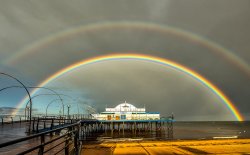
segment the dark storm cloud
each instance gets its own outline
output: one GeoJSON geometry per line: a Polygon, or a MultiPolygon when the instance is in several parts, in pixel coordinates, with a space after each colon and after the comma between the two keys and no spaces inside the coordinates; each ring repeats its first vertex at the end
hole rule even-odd
{"type": "MultiPolygon", "coordinates": [[[[250,60],[249,45],[250,38],[249,1],[245,0],[239,1],[230,0],[212,1],[188,1],[160,0],[156,2],[147,0],[141,1],[108,1],[77,1],[78,3],[66,1],[44,1],[40,2],[30,1],[2,2],[0,6],[0,52],[1,70],[8,72],[18,77],[28,85],[35,85],[57,71],[71,64],[89,57],[113,53],[142,53],[166,58],[177,62],[189,67],[208,78],[226,93],[245,116],[249,118],[249,92],[250,85],[249,78],[233,63],[228,61],[219,54],[204,46],[190,40],[181,38],[171,34],[165,34],[156,30],[129,27],[120,29],[116,28],[102,29],[77,34],[73,36],[40,45],[30,53],[19,58],[12,64],[7,59],[27,49],[42,40],[46,40],[55,34],[62,33],[71,28],[96,23],[115,21],[133,21],[146,22],[175,27],[200,35],[221,45],[233,51],[233,54],[237,55],[249,64],[250,60]]],[[[191,119],[190,113],[197,112],[197,117],[207,119],[221,111],[211,110],[210,104],[214,99],[202,94],[196,87],[192,88],[184,84],[177,89],[174,83],[165,83],[165,77],[157,76],[162,74],[156,70],[144,71],[138,70],[139,75],[127,71],[122,72],[115,69],[111,72],[114,76],[108,75],[98,70],[82,80],[78,77],[74,82],[63,83],[63,87],[59,85],[53,85],[54,89],[62,88],[70,94],[84,98],[88,95],[89,101],[101,109],[107,104],[112,106],[126,99],[131,102],[146,104],[149,110],[159,110],[165,103],[173,110],[169,111],[166,107],[166,112],[179,111],[178,116],[187,116],[191,119]],[[199,99],[203,101],[202,108],[198,103],[199,99]],[[178,92],[183,95],[179,98],[175,96],[178,92]],[[175,104],[188,102],[180,107],[175,104]],[[191,103],[195,97],[198,99],[195,103],[191,103]],[[196,110],[195,106],[199,106],[200,112],[196,110]],[[160,103],[152,106],[153,101],[160,103]],[[98,90],[97,84],[103,88],[98,90]],[[193,94],[185,93],[192,90],[193,94]],[[96,94],[98,99],[93,100],[96,94]],[[82,89],[78,87],[83,83],[82,89]],[[155,78],[154,82],[149,78],[155,78]],[[119,88],[121,81],[123,86],[119,88]],[[132,95],[137,94],[136,99],[132,95]],[[107,80],[112,78],[112,82],[107,80]],[[207,116],[202,112],[207,112],[207,116]],[[192,109],[188,111],[184,109],[192,109]]],[[[226,118],[226,114],[220,118],[226,118]]]]}

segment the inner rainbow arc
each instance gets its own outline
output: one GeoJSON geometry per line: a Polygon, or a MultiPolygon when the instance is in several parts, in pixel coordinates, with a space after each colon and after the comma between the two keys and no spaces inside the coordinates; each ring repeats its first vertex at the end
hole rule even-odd
{"type": "MultiPolygon", "coordinates": [[[[165,59],[157,57],[147,55],[137,54],[111,54],[113,55],[108,55],[100,56],[81,61],[62,69],[49,77],[42,82],[37,86],[42,87],[46,85],[55,79],[75,69],[84,65],[85,65],[97,62],[109,60],[124,59],[128,59],[143,60],[158,63],[169,66],[185,73],[194,78],[203,84],[217,95],[223,102],[233,115],[238,121],[244,121],[243,117],[237,109],[233,103],[222,91],[207,79],[196,72],[182,65],[172,61],[165,59]]],[[[17,105],[17,109],[21,107],[25,102],[28,98],[26,97],[17,105]]],[[[34,89],[31,93],[32,95],[36,93],[39,89],[34,89]]],[[[15,114],[18,112],[16,111],[13,113],[15,114]]]]}

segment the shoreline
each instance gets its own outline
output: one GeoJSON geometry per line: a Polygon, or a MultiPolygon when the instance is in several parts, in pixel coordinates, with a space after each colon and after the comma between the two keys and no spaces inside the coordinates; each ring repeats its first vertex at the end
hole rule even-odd
{"type": "Polygon", "coordinates": [[[107,155],[112,154],[120,154],[118,155],[127,154],[135,155],[138,154],[149,154],[153,155],[168,154],[250,154],[250,138],[246,139],[227,139],[205,140],[172,140],[166,141],[162,140],[162,141],[157,140],[147,141],[149,140],[123,141],[112,142],[110,141],[104,141],[100,143],[84,143],[81,154],[83,155],[92,154],[94,155],[101,154],[107,155]]]}

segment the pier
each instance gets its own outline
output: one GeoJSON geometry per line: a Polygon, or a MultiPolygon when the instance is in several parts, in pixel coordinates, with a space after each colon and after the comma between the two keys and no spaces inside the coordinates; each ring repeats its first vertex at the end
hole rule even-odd
{"type": "Polygon", "coordinates": [[[22,88],[27,92],[29,99],[24,109],[24,115],[12,114],[14,108],[8,108],[10,113],[1,115],[1,131],[7,140],[0,142],[0,154],[36,154],[40,155],[47,154],[63,154],[67,155],[74,154],[81,154],[83,146],[87,142],[97,140],[98,136],[102,134],[112,139],[129,137],[130,138],[138,137],[142,138],[146,135],[155,132],[157,137],[158,134],[167,133],[164,137],[169,140],[173,139],[173,125],[174,119],[173,115],[166,118],[161,118],[159,112],[146,112],[145,106],[142,108],[138,108],[126,102],[120,104],[114,108],[106,108],[106,111],[99,114],[93,112],[88,113],[94,109],[87,105],[88,114],[82,115],[79,112],[79,104],[71,97],[64,94],[59,94],[55,91],[49,88],[43,87],[30,87],[26,86],[16,78],[6,73],[1,73],[1,75],[6,76],[19,82],[22,86],[10,86],[2,88],[1,91],[12,88],[22,88]],[[55,95],[59,98],[53,100],[47,104],[45,115],[36,116],[33,112],[33,107],[32,99],[42,95],[55,95]],[[58,115],[48,116],[47,110],[50,104],[55,101],[59,101],[62,108],[62,115],[60,110],[58,115]],[[61,96],[66,96],[76,103],[78,114],[70,114],[70,109],[71,105],[65,105],[61,96]],[[33,88],[45,89],[50,91],[54,94],[42,94],[31,96],[28,89],[33,88]],[[67,115],[64,115],[64,106],[67,106],[67,115]],[[23,133],[20,136],[14,135],[19,133],[23,133]],[[7,132],[14,134],[10,136],[7,132]],[[20,132],[15,132],[14,130],[18,131],[20,132]]]}
{"type": "MultiPolygon", "coordinates": [[[[81,154],[84,145],[88,142],[89,138],[97,137],[98,134],[108,134],[115,135],[116,133],[122,137],[128,132],[134,134],[141,132],[146,132],[166,130],[168,134],[167,135],[168,139],[173,139],[173,121],[171,116],[167,119],[151,120],[99,120],[87,118],[80,118],[74,117],[74,119],[56,118],[33,118],[31,123],[27,122],[26,128],[32,129],[30,135],[17,139],[5,142],[0,145],[0,150],[1,154],[5,154],[6,149],[8,153],[21,154],[36,154],[40,155],[45,154],[63,154],[67,155],[72,154],[81,154]],[[48,123],[51,126],[47,126],[48,123]]],[[[17,122],[13,124],[17,124],[17,122]]]]}

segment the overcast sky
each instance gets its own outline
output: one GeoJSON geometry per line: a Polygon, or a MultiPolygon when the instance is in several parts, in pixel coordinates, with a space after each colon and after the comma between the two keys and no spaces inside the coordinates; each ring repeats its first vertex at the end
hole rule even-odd
{"type": "MultiPolygon", "coordinates": [[[[26,1],[21,0],[0,2],[0,71],[8,73],[17,77],[27,85],[35,86],[57,71],[74,63],[88,58],[115,53],[143,54],[165,58],[183,65],[197,72],[209,80],[224,92],[232,101],[246,119],[250,119],[250,106],[249,102],[250,94],[250,70],[249,66],[250,58],[250,29],[250,2],[246,0],[237,1],[233,0],[208,1],[202,0],[177,1],[173,0],[166,1],[160,0],[156,1],[138,0],[133,1],[113,0],[99,1],[95,0],[75,1],[51,1],[47,0],[41,1],[26,1]]],[[[81,67],[72,72],[66,74],[46,85],[57,91],[71,96],[80,100],[80,104],[84,103],[93,104],[99,111],[103,111],[106,105],[112,107],[126,100],[138,107],[146,106],[147,111],[159,111],[163,115],[167,115],[173,112],[178,120],[236,120],[219,98],[198,81],[169,67],[153,63],[136,60],[115,61],[103,62],[81,67]]],[[[15,107],[26,94],[22,89],[10,89],[0,93],[0,107],[15,107]]],[[[51,96],[47,97],[43,96],[34,100],[35,108],[43,108],[56,97],[51,96]]],[[[18,85],[13,80],[0,76],[0,88],[12,85],[18,85]]],[[[61,108],[55,104],[53,109],[57,110],[61,108]]],[[[46,93],[44,90],[37,93],[46,93]]]]}

